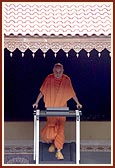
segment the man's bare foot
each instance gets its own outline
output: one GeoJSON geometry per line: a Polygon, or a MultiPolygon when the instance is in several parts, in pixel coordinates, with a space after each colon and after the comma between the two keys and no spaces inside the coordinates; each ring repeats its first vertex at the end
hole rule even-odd
{"type": "Polygon", "coordinates": [[[55,145],[53,144],[52,143],[48,150],[50,152],[55,152],[55,145]]]}
{"type": "Polygon", "coordinates": [[[57,151],[56,153],[56,157],[59,161],[60,160],[64,159],[64,157],[62,153],[60,152],[62,151],[57,151]]]}

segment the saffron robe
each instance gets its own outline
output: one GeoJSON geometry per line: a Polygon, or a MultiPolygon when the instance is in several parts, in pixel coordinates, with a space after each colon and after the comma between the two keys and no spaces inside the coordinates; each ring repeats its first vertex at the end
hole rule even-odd
{"type": "MultiPolygon", "coordinates": [[[[75,96],[75,93],[72,86],[70,78],[66,75],[64,73],[61,78],[55,78],[54,74],[51,74],[47,76],[40,89],[40,90],[44,97],[45,107],[66,107],[67,105],[67,101],[74,96],[75,96]]],[[[57,149],[61,149],[63,148],[64,140],[65,140],[64,133],[64,127],[66,119],[66,117],[64,116],[58,117],[59,116],[55,117],[47,117],[47,122],[45,126],[41,131],[41,136],[42,140],[43,140],[48,143],[54,141],[55,146],[57,149]]]]}

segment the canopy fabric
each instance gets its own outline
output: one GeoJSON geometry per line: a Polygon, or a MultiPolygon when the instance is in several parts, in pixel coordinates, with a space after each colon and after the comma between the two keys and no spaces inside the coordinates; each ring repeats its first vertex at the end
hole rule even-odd
{"type": "Polygon", "coordinates": [[[81,49],[85,49],[88,52],[95,48],[98,52],[100,52],[104,49],[106,48],[107,50],[111,52],[111,37],[88,37],[70,38],[64,37],[66,38],[50,38],[28,37],[8,36],[10,37],[5,37],[4,44],[4,48],[6,48],[11,52],[13,52],[17,47],[21,52],[25,52],[28,48],[34,53],[39,49],[40,49],[45,53],[50,49],[52,49],[54,53],[56,53],[61,49],[63,49],[67,54],[72,48],[76,52],[78,53],[81,49]]]}
{"type": "Polygon", "coordinates": [[[112,3],[110,2],[87,2],[89,3],[83,2],[17,2],[4,2],[3,5],[3,11],[4,23],[3,21],[4,33],[6,35],[18,35],[20,34],[24,36],[28,34],[32,36],[36,35],[43,36],[43,35],[50,36],[52,35],[57,36],[61,35],[66,36],[70,35],[71,36],[81,35],[80,36],[86,35],[90,36],[95,35],[99,36],[102,34],[106,36],[110,35],[111,33],[112,11],[112,3]]]}

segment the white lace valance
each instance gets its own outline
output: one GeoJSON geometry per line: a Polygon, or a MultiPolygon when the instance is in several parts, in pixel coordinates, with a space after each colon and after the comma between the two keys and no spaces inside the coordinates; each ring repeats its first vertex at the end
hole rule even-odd
{"type": "Polygon", "coordinates": [[[87,37],[69,38],[49,38],[31,37],[13,37],[9,36],[11,37],[5,37],[4,40],[4,48],[6,48],[10,51],[13,52],[17,47],[20,51],[24,52],[29,48],[34,54],[39,48],[45,53],[50,49],[51,49],[56,53],[61,49],[62,49],[66,52],[69,52],[69,50],[73,49],[77,52],[84,48],[87,52],[89,52],[93,49],[95,48],[96,50],[100,52],[105,48],[109,51],[111,52],[111,37],[87,37]]]}

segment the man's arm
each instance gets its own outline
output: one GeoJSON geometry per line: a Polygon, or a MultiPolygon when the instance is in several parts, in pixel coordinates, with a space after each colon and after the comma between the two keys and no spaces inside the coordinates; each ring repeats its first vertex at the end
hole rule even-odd
{"type": "Polygon", "coordinates": [[[38,95],[38,96],[35,103],[31,106],[33,106],[33,108],[37,108],[38,106],[38,104],[40,100],[43,96],[44,95],[40,92],[38,95]]]}
{"type": "Polygon", "coordinates": [[[77,108],[80,109],[82,108],[82,105],[80,104],[78,99],[76,95],[73,97],[74,100],[77,104],[77,108]]]}

